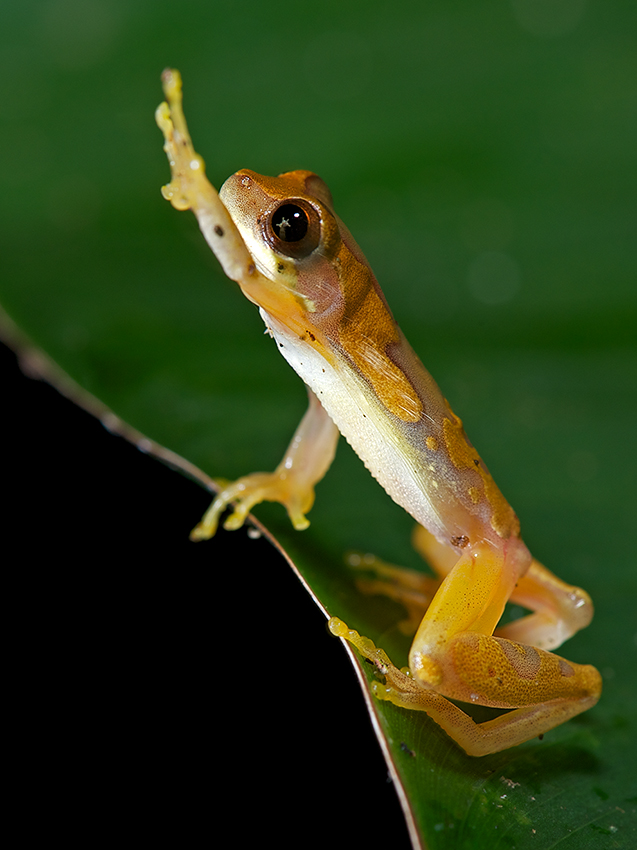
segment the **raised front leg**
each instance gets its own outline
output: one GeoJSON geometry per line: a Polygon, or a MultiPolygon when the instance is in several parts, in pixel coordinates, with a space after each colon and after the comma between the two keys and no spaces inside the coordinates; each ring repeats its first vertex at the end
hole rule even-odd
{"type": "Polygon", "coordinates": [[[224,486],[200,522],[190,534],[192,540],[208,539],[215,534],[220,516],[230,503],[235,503],[234,511],[224,524],[225,529],[233,530],[242,526],[249,512],[254,506],[263,501],[279,502],[285,506],[294,528],[298,530],[304,529],[310,524],[305,515],[314,503],[314,485],[323,478],[334,458],[339,432],[314,394],[308,390],[309,405],[280,463],[273,473],[252,473],[224,486]]]}
{"type": "Polygon", "coordinates": [[[226,275],[244,287],[248,287],[261,277],[247,248],[234,222],[215,189],[206,177],[203,158],[194,150],[182,108],[182,81],[178,70],[166,69],[161,76],[166,100],[157,109],[155,115],[156,121],[165,138],[164,148],[169,160],[171,171],[171,182],[162,187],[162,195],[178,210],[192,209],[197,217],[203,235],[218,259],[226,275]]]}

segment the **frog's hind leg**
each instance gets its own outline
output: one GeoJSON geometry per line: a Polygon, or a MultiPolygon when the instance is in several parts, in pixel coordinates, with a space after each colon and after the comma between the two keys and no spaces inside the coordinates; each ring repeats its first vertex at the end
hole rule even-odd
{"type": "Polygon", "coordinates": [[[371,689],[376,698],[408,710],[423,711],[443,729],[469,756],[480,756],[498,752],[526,741],[559,724],[593,705],[599,696],[595,693],[579,701],[564,699],[529,705],[483,723],[477,723],[460,708],[430,687],[424,686],[405,671],[397,669],[383,650],[377,648],[371,640],[361,636],[338,618],[332,617],[329,622],[329,627],[333,634],[346,640],[367,660],[375,666],[381,681],[372,682],[371,689]]]}
{"type": "Polygon", "coordinates": [[[434,536],[420,525],[416,525],[412,537],[414,547],[438,576],[430,576],[418,571],[388,563],[370,553],[350,552],[346,558],[348,566],[357,571],[369,573],[373,576],[357,578],[356,585],[358,590],[368,595],[383,595],[403,605],[407,612],[407,617],[398,623],[399,630],[406,635],[414,635],[440,585],[442,580],[450,571],[458,559],[457,550],[438,542],[434,536]]]}
{"type": "Polygon", "coordinates": [[[370,639],[362,636],[338,618],[332,617],[327,624],[334,635],[347,641],[369,662],[374,665],[381,681],[373,681],[370,686],[375,697],[406,709],[423,711],[471,755],[482,755],[479,727],[472,718],[451,702],[432,689],[426,689],[418,682],[413,679],[407,670],[397,668],[382,649],[376,647],[370,639]]]}
{"type": "Polygon", "coordinates": [[[346,557],[346,563],[354,570],[370,574],[356,579],[356,586],[359,591],[367,595],[382,595],[402,605],[406,610],[408,616],[397,624],[401,633],[409,636],[415,633],[440,584],[440,580],[417,571],[388,563],[370,553],[350,552],[346,557]]]}
{"type": "MultiPolygon", "coordinates": [[[[563,582],[534,558],[526,574],[518,580],[509,601],[534,612],[495,630],[495,636],[515,641],[549,651],[557,648],[579,630],[590,624],[593,614],[593,605],[589,595],[582,589],[563,582]]],[[[454,550],[440,543],[425,529],[419,525],[413,530],[413,545],[440,577],[444,577],[452,570],[458,558],[454,550]]]]}
{"type": "Polygon", "coordinates": [[[554,650],[579,630],[589,625],[593,615],[593,605],[589,595],[582,589],[565,583],[534,559],[526,574],[519,580],[510,600],[534,612],[496,630],[496,636],[525,644],[529,644],[544,650],[554,650]]]}
{"type": "Polygon", "coordinates": [[[533,646],[493,635],[507,600],[512,596],[519,574],[524,572],[530,556],[521,541],[509,538],[500,549],[487,541],[477,543],[466,549],[441,586],[420,625],[410,651],[410,671],[425,691],[432,688],[447,698],[499,708],[514,709],[494,720],[477,726],[477,731],[468,739],[461,733],[449,732],[469,754],[483,754],[514,746],[547,731],[595,704],[601,692],[601,678],[593,666],[576,664],[533,646]]]}

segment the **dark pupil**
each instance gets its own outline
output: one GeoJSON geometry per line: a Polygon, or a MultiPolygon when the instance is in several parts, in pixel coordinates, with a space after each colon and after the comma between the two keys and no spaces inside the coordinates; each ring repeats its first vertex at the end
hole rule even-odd
{"type": "Polygon", "coordinates": [[[284,242],[297,242],[303,239],[307,233],[308,229],[308,220],[307,215],[302,208],[294,204],[284,204],[275,211],[271,221],[274,232],[279,239],[284,242]]]}

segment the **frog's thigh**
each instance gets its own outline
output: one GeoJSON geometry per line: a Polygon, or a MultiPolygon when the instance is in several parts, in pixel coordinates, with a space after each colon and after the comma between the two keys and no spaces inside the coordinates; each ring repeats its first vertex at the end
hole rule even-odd
{"type": "Polygon", "coordinates": [[[431,602],[440,587],[440,582],[451,570],[458,559],[457,551],[452,547],[439,543],[435,537],[421,525],[416,524],[412,536],[412,545],[440,578],[436,579],[419,572],[387,563],[372,554],[353,553],[347,558],[351,568],[374,573],[375,579],[357,579],[357,587],[360,591],[369,595],[383,595],[402,604],[407,609],[408,617],[397,625],[406,636],[415,633],[431,602]]]}
{"type": "MultiPolygon", "coordinates": [[[[497,636],[532,645],[547,650],[554,650],[575,633],[589,624],[593,615],[593,606],[589,595],[583,590],[562,581],[534,558],[528,571],[518,582],[509,600],[535,612],[497,630],[497,636]]],[[[457,556],[454,550],[438,542],[434,536],[418,524],[414,529],[412,540],[414,547],[440,576],[447,576],[456,562],[457,556]]]]}
{"type": "Polygon", "coordinates": [[[589,624],[593,615],[593,606],[589,595],[581,589],[567,584],[559,579],[534,559],[528,571],[519,581],[511,597],[511,601],[535,612],[497,630],[497,636],[531,645],[547,650],[555,649],[579,630],[589,624]]]}
{"type": "MultiPolygon", "coordinates": [[[[516,578],[503,555],[485,547],[472,556],[465,554],[447,577],[418,629],[410,654],[410,667],[416,680],[450,698],[488,706],[516,709],[505,716],[478,726],[475,734],[483,738],[488,752],[514,745],[542,733],[590,707],[598,700],[602,681],[594,667],[571,663],[551,653],[491,635],[516,578]]],[[[450,733],[466,749],[464,740],[450,733]]]]}
{"type": "Polygon", "coordinates": [[[517,580],[512,556],[507,561],[502,548],[491,548],[487,542],[465,550],[453,568],[445,578],[421,622],[410,651],[410,667],[416,677],[446,693],[453,685],[452,667],[446,672],[450,644],[457,635],[469,631],[491,636],[517,580]],[[444,677],[445,689],[437,687],[444,677]]]}

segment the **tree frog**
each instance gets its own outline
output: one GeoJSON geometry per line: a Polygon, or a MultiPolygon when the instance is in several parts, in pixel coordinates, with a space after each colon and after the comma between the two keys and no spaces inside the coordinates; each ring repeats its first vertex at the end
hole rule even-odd
{"type": "Polygon", "coordinates": [[[161,191],[177,210],[193,209],[203,234],[227,274],[256,306],[280,352],[308,387],[309,406],[275,472],[250,474],[224,486],[191,536],[197,540],[211,537],[226,506],[235,505],[225,528],[240,528],[252,507],[265,499],[283,503],[296,530],[305,529],[316,483],[325,475],[334,457],[338,435],[342,434],[387,493],[417,521],[414,543],[433,568],[437,580],[372,561],[380,585],[410,606],[417,623],[407,669],[399,670],[382,650],[334,616],[329,623],[332,632],[348,641],[383,674],[374,687],[376,697],[411,711],[425,711],[469,755],[478,756],[512,747],[541,734],[596,704],[601,693],[601,677],[594,667],[571,662],[551,652],[592,619],[592,602],[584,590],[565,584],[532,557],[521,538],[519,522],[443,395],[404,337],[363,254],[336,213],[328,186],[315,174],[302,169],[267,178],[245,168],[228,178],[218,194],[205,176],[204,163],[192,146],[182,109],[181,78],[175,70],[166,70],[162,77],[166,101],[156,110],[171,168],[171,181],[161,191]],[[510,710],[495,719],[478,724],[450,699],[510,710]],[[508,600],[531,610],[520,619],[497,629],[508,600]]]}

